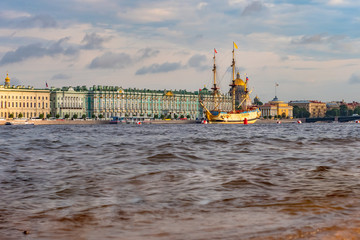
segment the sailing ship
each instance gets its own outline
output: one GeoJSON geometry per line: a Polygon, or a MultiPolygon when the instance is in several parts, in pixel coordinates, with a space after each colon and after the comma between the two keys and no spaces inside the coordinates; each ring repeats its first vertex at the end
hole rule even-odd
{"type": "Polygon", "coordinates": [[[216,55],[216,51],[214,48],[214,54],[213,79],[214,83],[212,88],[213,100],[213,104],[214,108],[210,110],[206,107],[201,98],[201,94],[199,97],[201,106],[205,109],[206,116],[208,123],[212,124],[216,123],[229,124],[250,124],[255,123],[257,119],[259,119],[261,115],[261,111],[257,106],[253,106],[251,102],[250,95],[251,91],[249,91],[247,86],[248,82],[248,77],[246,77],[246,81],[242,81],[238,72],[235,79],[236,64],[235,66],[235,48],[237,48],[236,44],[233,42],[232,61],[232,82],[230,85],[230,94],[232,98],[232,111],[222,111],[220,108],[220,93],[219,88],[216,81],[216,61],[215,63],[216,55]]]}

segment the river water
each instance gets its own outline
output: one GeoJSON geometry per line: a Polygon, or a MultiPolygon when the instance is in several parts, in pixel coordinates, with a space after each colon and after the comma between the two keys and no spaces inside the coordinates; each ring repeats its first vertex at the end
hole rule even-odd
{"type": "Polygon", "coordinates": [[[351,239],[360,239],[360,124],[348,123],[313,124],[204,125],[70,125],[48,126],[0,126],[0,240],[37,239],[122,239],[126,240],[159,239],[351,239]]]}

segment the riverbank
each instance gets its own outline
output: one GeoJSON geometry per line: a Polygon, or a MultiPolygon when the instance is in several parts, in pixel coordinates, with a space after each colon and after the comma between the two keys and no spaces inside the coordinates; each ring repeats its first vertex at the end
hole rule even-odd
{"type": "MultiPolygon", "coordinates": [[[[12,123],[12,125],[26,125],[24,124],[31,125],[84,125],[105,124],[109,124],[109,120],[84,120],[80,119],[74,120],[66,120],[62,119],[52,120],[48,120],[36,119],[32,120],[14,119],[13,120],[9,119],[10,120],[0,120],[0,125],[4,125],[8,122],[12,123]]],[[[150,120],[152,121],[147,121],[141,122],[144,124],[196,124],[200,121],[192,120],[150,120]]],[[[279,120],[260,119],[254,123],[257,124],[278,124],[279,120]]],[[[281,124],[292,123],[296,123],[298,119],[284,119],[279,121],[281,124]]]]}

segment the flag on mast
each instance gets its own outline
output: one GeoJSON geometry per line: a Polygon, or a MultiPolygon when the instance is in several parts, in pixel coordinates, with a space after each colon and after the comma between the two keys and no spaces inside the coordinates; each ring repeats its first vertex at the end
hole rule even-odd
{"type": "Polygon", "coordinates": [[[48,83],[46,81],[46,88],[48,88],[48,83]]]}
{"type": "Polygon", "coordinates": [[[234,41],[233,43],[235,48],[238,49],[238,47],[234,41]]]}
{"type": "Polygon", "coordinates": [[[214,52],[217,53],[217,51],[214,47],[214,52]]]}

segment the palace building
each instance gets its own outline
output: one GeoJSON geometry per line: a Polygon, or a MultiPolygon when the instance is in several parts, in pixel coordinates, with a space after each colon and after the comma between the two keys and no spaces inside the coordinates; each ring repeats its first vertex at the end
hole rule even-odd
{"type": "Polygon", "coordinates": [[[156,118],[181,116],[193,119],[199,118],[203,115],[202,110],[198,100],[199,94],[198,92],[189,92],[185,90],[174,91],[170,90],[128,89],[124,89],[120,87],[104,86],[94,86],[89,89],[87,96],[87,115],[92,118],[101,115],[106,118],[109,118],[115,116],[122,117],[145,118],[156,118]]]}
{"type": "Polygon", "coordinates": [[[267,103],[261,106],[260,107],[261,112],[263,117],[274,117],[279,116],[284,117],[293,118],[293,107],[283,101],[280,101],[275,95],[275,98],[267,103]]]}
{"type": "Polygon", "coordinates": [[[18,118],[23,117],[27,118],[42,117],[46,117],[46,115],[50,113],[50,91],[45,89],[35,89],[29,86],[28,87],[22,86],[11,86],[10,82],[10,78],[7,73],[4,85],[0,85],[0,118],[18,118]]]}
{"type": "Polygon", "coordinates": [[[318,101],[313,101],[303,100],[301,101],[293,101],[289,102],[289,105],[293,106],[297,106],[300,108],[305,108],[310,114],[310,118],[319,117],[325,117],[327,109],[326,103],[325,103],[318,101]]]}
{"type": "MultiPolygon", "coordinates": [[[[190,92],[185,90],[160,90],[138,89],[133,88],[126,89],[116,86],[93,86],[88,89],[84,86],[82,87],[75,87],[51,88],[51,116],[54,117],[66,118],[80,117],[94,118],[99,117],[104,118],[119,117],[143,119],[148,118],[169,118],[182,117],[191,119],[204,118],[203,110],[199,102],[199,96],[200,92],[204,103],[207,107],[211,108],[213,103],[213,93],[204,87],[201,91],[190,92]]],[[[231,111],[231,97],[228,95],[220,95],[219,101],[223,104],[223,108],[231,111]]]]}
{"type": "Polygon", "coordinates": [[[51,106],[51,117],[65,118],[66,117],[71,118],[75,117],[76,118],[80,118],[87,114],[86,107],[86,101],[87,89],[84,85],[83,87],[76,87],[75,89],[72,87],[64,87],[60,89],[58,88],[51,88],[50,94],[51,106]]]}

